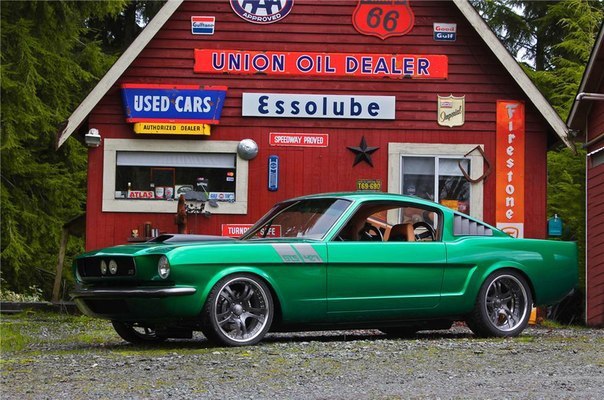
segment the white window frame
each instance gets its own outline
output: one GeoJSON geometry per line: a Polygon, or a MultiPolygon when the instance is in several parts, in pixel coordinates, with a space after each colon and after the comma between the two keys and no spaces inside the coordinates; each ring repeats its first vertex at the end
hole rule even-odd
{"type": "MultiPolygon", "coordinates": [[[[464,155],[479,146],[484,149],[484,145],[470,144],[455,144],[399,143],[389,143],[388,152],[388,192],[402,194],[401,167],[401,163],[402,157],[414,157],[418,156],[446,158],[464,158],[464,155]]],[[[470,193],[470,215],[481,220],[483,219],[484,188],[483,179],[480,182],[471,184],[470,193]]],[[[470,176],[475,179],[481,176],[484,170],[484,160],[478,151],[474,151],[466,157],[470,160],[470,171],[467,171],[470,176]]],[[[395,220],[399,215],[389,215],[388,220],[395,220]]]]}
{"type": "MultiPolygon", "coordinates": [[[[117,152],[122,151],[173,152],[212,153],[230,153],[237,154],[238,141],[205,141],[173,140],[169,141],[152,139],[153,140],[127,139],[104,139],[103,168],[102,212],[159,213],[176,213],[177,201],[172,201],[115,199],[116,160],[117,152]]],[[[235,202],[218,202],[219,207],[208,209],[213,214],[247,214],[248,182],[248,174],[249,168],[247,160],[237,157],[236,164],[236,177],[235,202]]]]}

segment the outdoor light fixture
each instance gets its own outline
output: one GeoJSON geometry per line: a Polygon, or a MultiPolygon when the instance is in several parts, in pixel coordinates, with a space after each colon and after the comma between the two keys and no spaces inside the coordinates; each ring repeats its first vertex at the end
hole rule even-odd
{"type": "Polygon", "coordinates": [[[94,128],[91,128],[85,135],[85,143],[87,147],[93,147],[95,148],[100,146],[101,141],[101,137],[98,129],[94,128]]]}

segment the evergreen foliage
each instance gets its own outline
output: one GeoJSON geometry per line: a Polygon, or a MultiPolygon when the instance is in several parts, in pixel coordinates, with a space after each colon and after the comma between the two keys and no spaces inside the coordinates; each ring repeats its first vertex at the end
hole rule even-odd
{"type": "MultiPolygon", "coordinates": [[[[55,140],[59,125],[66,119],[114,61],[114,57],[104,54],[98,42],[91,40],[86,22],[92,17],[118,14],[124,5],[124,1],[69,2],[65,1],[29,1],[25,2],[3,2],[1,9],[1,88],[2,104],[1,127],[1,249],[2,277],[9,290],[24,292],[32,286],[42,287],[48,297],[57,260],[61,227],[65,222],[82,213],[86,194],[86,149],[77,140],[68,140],[59,151],[55,151],[55,140]]],[[[71,240],[68,251],[71,255],[82,250],[82,241],[71,240]]]]}

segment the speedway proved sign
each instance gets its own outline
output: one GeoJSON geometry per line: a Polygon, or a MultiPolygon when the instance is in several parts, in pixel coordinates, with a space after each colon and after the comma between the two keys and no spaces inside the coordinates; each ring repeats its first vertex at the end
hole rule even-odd
{"type": "Polygon", "coordinates": [[[409,32],[414,27],[414,14],[411,8],[408,0],[360,0],[353,14],[352,21],[355,28],[358,32],[364,35],[376,36],[383,40],[393,36],[401,36],[409,32]]]}
{"type": "Polygon", "coordinates": [[[448,58],[444,55],[383,54],[294,52],[249,51],[210,49],[195,49],[195,57],[194,72],[213,74],[278,75],[323,77],[386,78],[400,79],[404,78],[423,79],[446,79],[448,75],[448,58]]]}

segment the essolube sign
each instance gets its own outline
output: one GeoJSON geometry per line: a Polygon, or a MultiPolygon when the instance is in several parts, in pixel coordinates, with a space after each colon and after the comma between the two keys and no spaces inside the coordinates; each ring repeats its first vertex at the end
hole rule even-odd
{"type": "Polygon", "coordinates": [[[122,84],[122,94],[127,122],[181,122],[215,124],[219,122],[227,88],[227,87],[183,85],[155,85],[133,84],[122,84]]]}
{"type": "Polygon", "coordinates": [[[395,96],[368,96],[358,95],[354,96],[336,95],[313,95],[270,93],[243,93],[242,116],[267,117],[298,118],[356,119],[386,119],[391,120],[395,119],[395,96]]]}

